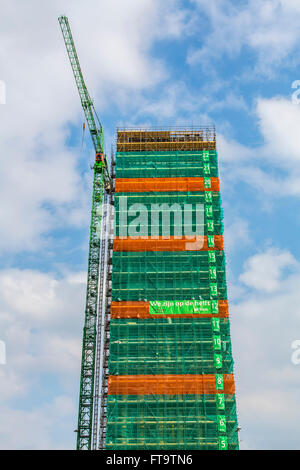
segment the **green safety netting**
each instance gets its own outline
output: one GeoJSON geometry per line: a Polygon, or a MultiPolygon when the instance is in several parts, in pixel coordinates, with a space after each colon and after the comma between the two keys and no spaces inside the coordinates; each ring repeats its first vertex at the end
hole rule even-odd
{"type": "Polygon", "coordinates": [[[225,256],[221,250],[215,253],[205,252],[188,252],[115,252],[113,256],[112,295],[113,300],[180,300],[184,299],[189,300],[202,298],[208,301],[211,297],[211,285],[216,284],[218,292],[218,299],[227,299],[225,263],[225,256]],[[216,262],[211,264],[210,260],[216,262]]]}
{"type": "MultiPolygon", "coordinates": [[[[221,410],[217,408],[217,395],[108,395],[107,408],[106,449],[184,449],[238,449],[237,421],[235,395],[225,395],[225,407],[221,410]],[[219,428],[219,418],[225,418],[226,430],[219,428]]],[[[214,327],[212,318],[156,318],[142,319],[110,319],[110,336],[109,375],[201,374],[232,373],[233,369],[229,323],[228,319],[219,319],[218,332],[214,327]]],[[[225,257],[223,251],[189,251],[183,252],[115,252],[113,256],[112,287],[112,301],[162,301],[215,300],[227,298],[225,267],[225,257]]],[[[157,192],[144,193],[115,193],[115,235],[130,235],[134,235],[139,227],[142,235],[167,235],[161,230],[168,222],[170,227],[169,235],[178,235],[183,223],[178,216],[179,210],[186,213],[185,228],[193,232],[196,227],[196,204],[203,205],[204,219],[198,230],[203,228],[205,236],[223,234],[223,216],[220,193],[215,191],[157,192]],[[120,209],[124,215],[124,199],[126,198],[127,221],[120,217],[120,209]],[[147,212],[140,220],[141,210],[147,212]],[[131,226],[135,233],[128,233],[131,226]]],[[[116,158],[116,178],[218,177],[217,153],[213,151],[207,152],[118,152],[116,158]]]]}
{"type": "MultiPolygon", "coordinates": [[[[180,300],[184,299],[189,300],[198,299],[202,300],[219,299],[227,299],[227,290],[226,286],[217,286],[217,295],[211,295],[211,291],[208,285],[201,287],[199,285],[190,287],[184,287],[180,284],[179,287],[163,287],[158,282],[153,286],[143,286],[139,288],[133,288],[128,284],[124,288],[112,286],[112,301],[122,301],[165,300],[180,300]]],[[[178,286],[179,280],[177,284],[178,286]]]]}
{"type": "Polygon", "coordinates": [[[236,430],[236,407],[234,395],[225,396],[225,406],[223,411],[218,410],[217,397],[213,395],[148,395],[144,396],[134,395],[127,396],[117,395],[108,396],[107,407],[108,423],[106,437],[106,449],[199,449],[218,450],[221,436],[225,434],[219,430],[218,419],[221,415],[226,421],[226,435],[229,450],[238,449],[238,438],[236,430]]]}
{"type": "MultiPolygon", "coordinates": [[[[157,420],[164,418],[176,417],[177,412],[188,419],[196,416],[203,417],[213,417],[220,414],[217,397],[215,394],[202,394],[196,395],[192,394],[184,395],[152,395],[108,395],[108,405],[109,407],[108,414],[117,421],[122,421],[127,418],[128,420],[137,421],[142,410],[143,418],[151,418],[155,417],[157,420]]],[[[236,413],[236,405],[235,396],[224,394],[225,407],[221,414],[225,414],[228,418],[236,413]]]]}
{"type": "Polygon", "coordinates": [[[141,193],[129,194],[122,193],[115,198],[115,235],[118,236],[148,236],[174,235],[213,234],[219,235],[223,233],[223,213],[220,203],[220,199],[215,192],[204,195],[204,192],[195,194],[191,193],[175,193],[176,197],[171,193],[148,193],[141,193]],[[211,203],[206,203],[207,195],[210,199],[211,203]]]}
{"type": "MultiPolygon", "coordinates": [[[[127,272],[119,272],[113,271],[112,277],[113,281],[113,290],[119,290],[128,289],[132,290],[163,289],[173,289],[188,288],[192,289],[198,286],[200,294],[208,290],[211,283],[208,270],[204,270],[197,272],[192,271],[182,272],[164,272],[154,271],[152,267],[152,271],[144,272],[135,272],[131,273],[127,272]]],[[[217,282],[219,288],[226,288],[225,271],[217,271],[215,282],[217,282]]]]}
{"type": "MultiPolygon", "coordinates": [[[[184,336],[185,339],[195,339],[195,334],[199,335],[199,338],[211,336],[214,330],[214,325],[210,317],[199,318],[161,318],[137,319],[133,318],[127,319],[111,319],[111,328],[115,327],[118,329],[111,333],[111,340],[117,335],[130,339],[136,339],[137,337],[148,336],[148,335],[163,339],[166,334],[169,339],[174,338],[179,334],[184,336]]],[[[228,318],[219,318],[219,325],[220,335],[226,337],[226,341],[230,336],[230,326],[228,318]]]]}
{"type": "Polygon", "coordinates": [[[121,192],[115,194],[115,210],[119,209],[120,198],[127,197],[127,205],[130,206],[135,203],[146,204],[148,208],[150,208],[149,204],[158,204],[167,203],[171,205],[175,203],[184,204],[184,203],[193,204],[199,203],[200,204],[212,204],[214,210],[221,210],[221,197],[219,192],[215,191],[211,191],[201,192],[197,191],[185,192],[172,192],[168,191],[166,192],[154,192],[146,193],[142,192],[138,193],[127,193],[121,192]]]}
{"type": "Polygon", "coordinates": [[[195,319],[173,318],[161,318],[144,320],[132,319],[116,319],[111,321],[109,369],[111,375],[180,374],[211,374],[215,372],[214,353],[222,353],[222,373],[232,373],[233,369],[229,325],[228,320],[221,320],[220,325],[220,333],[214,333],[210,318],[195,319]],[[217,337],[221,338],[217,345],[215,341],[217,337]]]}
{"type": "Polygon", "coordinates": [[[212,252],[208,251],[193,251],[171,252],[168,251],[164,252],[113,252],[113,266],[117,268],[123,263],[129,264],[131,269],[134,270],[136,265],[148,263],[158,263],[158,267],[165,266],[168,271],[172,265],[176,265],[179,268],[184,265],[190,265],[196,267],[208,265],[210,263],[214,263],[218,266],[223,266],[225,262],[225,256],[224,251],[216,250],[212,252]]]}
{"type": "Polygon", "coordinates": [[[218,177],[218,165],[216,153],[212,153],[204,162],[202,152],[152,152],[130,153],[122,153],[118,152],[116,155],[116,178],[139,178],[162,177],[203,177],[209,175],[213,177],[218,177]]]}
{"type": "Polygon", "coordinates": [[[178,237],[189,236],[216,235],[222,235],[223,233],[224,227],[222,222],[214,222],[214,224],[201,224],[193,225],[185,224],[182,226],[175,225],[171,222],[166,224],[162,222],[159,225],[153,224],[152,225],[150,219],[148,223],[142,223],[135,221],[133,216],[131,221],[129,216],[128,219],[128,224],[115,225],[114,235],[120,237],[148,237],[152,238],[156,236],[163,236],[171,237],[176,236],[178,237]]]}
{"type": "Polygon", "coordinates": [[[196,272],[206,270],[212,265],[216,266],[218,271],[225,271],[225,255],[223,251],[216,251],[212,253],[208,251],[189,251],[185,252],[114,252],[112,260],[113,264],[113,271],[117,273],[120,272],[128,272],[132,273],[137,272],[174,272],[196,272]]]}

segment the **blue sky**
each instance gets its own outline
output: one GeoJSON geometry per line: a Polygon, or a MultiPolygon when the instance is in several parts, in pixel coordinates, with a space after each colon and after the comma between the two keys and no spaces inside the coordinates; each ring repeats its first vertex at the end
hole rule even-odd
{"type": "Polygon", "coordinates": [[[6,83],[6,104],[0,104],[1,135],[0,208],[1,219],[0,254],[0,339],[7,344],[7,364],[0,366],[0,447],[13,449],[74,448],[79,380],[80,354],[87,264],[93,152],[88,133],[81,147],[83,115],[57,20],[61,13],[69,17],[85,78],[104,127],[106,145],[109,152],[118,125],[194,125],[212,122],[216,124],[223,206],[233,349],[236,378],[241,447],[245,449],[280,449],[299,448],[299,405],[300,365],[292,362],[292,342],[300,338],[300,248],[299,244],[300,150],[300,106],[292,97],[292,83],[300,77],[299,35],[300,5],[297,0],[234,1],[182,0],[90,0],[86,2],[57,0],[42,4],[36,0],[22,2],[1,0],[0,80],[6,83]]]}

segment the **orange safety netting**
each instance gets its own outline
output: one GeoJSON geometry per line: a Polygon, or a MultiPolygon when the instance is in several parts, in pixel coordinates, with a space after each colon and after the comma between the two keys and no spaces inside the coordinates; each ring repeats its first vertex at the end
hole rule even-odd
{"type": "Polygon", "coordinates": [[[190,238],[182,237],[181,239],[177,239],[172,236],[164,240],[161,236],[157,238],[149,237],[147,239],[136,237],[125,238],[115,237],[113,244],[113,251],[134,251],[138,252],[155,251],[196,251],[219,250],[223,250],[223,235],[214,235],[214,247],[209,247],[207,241],[207,236],[197,236],[190,238]]]}
{"type": "Polygon", "coordinates": [[[175,177],[173,178],[117,178],[115,184],[115,192],[159,192],[178,191],[182,192],[195,191],[219,191],[219,178],[215,177],[210,178],[211,182],[211,187],[206,189],[203,177],[175,177]]]}
{"type": "Polygon", "coordinates": [[[196,394],[214,394],[218,393],[235,394],[235,387],[233,374],[223,374],[223,381],[224,387],[223,391],[216,389],[216,380],[214,374],[204,374],[202,375],[137,375],[109,376],[108,383],[108,395],[148,395],[152,394],[157,395],[196,394]]]}
{"type": "Polygon", "coordinates": [[[228,300],[218,300],[219,308],[219,313],[207,314],[151,314],[150,316],[149,309],[149,302],[137,301],[112,301],[111,304],[110,314],[112,319],[131,318],[147,319],[148,318],[195,318],[201,318],[218,317],[223,318],[228,317],[228,300]]]}

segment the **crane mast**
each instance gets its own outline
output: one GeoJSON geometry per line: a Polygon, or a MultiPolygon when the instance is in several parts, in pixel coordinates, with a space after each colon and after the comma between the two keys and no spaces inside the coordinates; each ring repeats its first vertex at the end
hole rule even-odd
{"type": "Polygon", "coordinates": [[[105,380],[103,356],[106,342],[102,336],[107,333],[106,317],[107,299],[107,286],[106,279],[108,262],[109,242],[105,237],[101,237],[104,227],[107,232],[110,221],[109,215],[103,218],[103,204],[108,205],[112,202],[112,182],[103,145],[103,129],[85,84],[67,16],[62,16],[58,19],[71,65],[95,151],[92,205],[90,231],[88,266],[87,287],[82,353],[77,435],[77,450],[85,450],[96,449],[99,432],[99,418],[103,428],[103,413],[99,417],[99,397],[103,407],[105,380]]]}

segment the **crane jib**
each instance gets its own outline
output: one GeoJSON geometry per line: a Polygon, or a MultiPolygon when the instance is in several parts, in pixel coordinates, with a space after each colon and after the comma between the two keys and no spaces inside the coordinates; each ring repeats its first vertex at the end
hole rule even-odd
{"type": "Polygon", "coordinates": [[[84,80],[79,61],[68,19],[66,16],[59,17],[59,22],[70,62],[77,87],[81,101],[82,106],[93,143],[95,151],[95,154],[103,153],[104,157],[104,163],[105,171],[103,176],[106,185],[111,183],[111,178],[108,169],[107,157],[104,152],[103,133],[102,126],[97,114],[92,100],[89,94],[84,80]]]}

